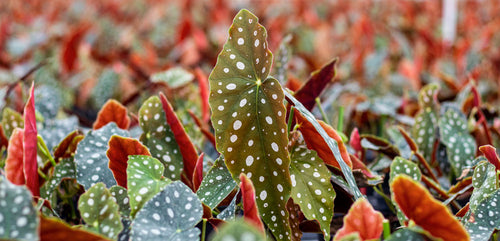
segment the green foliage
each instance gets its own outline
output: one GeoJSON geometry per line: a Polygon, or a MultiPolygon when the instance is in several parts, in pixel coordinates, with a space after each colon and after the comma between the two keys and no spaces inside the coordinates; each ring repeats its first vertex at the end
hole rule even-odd
{"type": "Polygon", "coordinates": [[[21,114],[15,111],[8,107],[7,107],[3,109],[2,117],[2,121],[1,123],[6,136],[10,137],[15,128],[24,128],[24,120],[21,114]]]}
{"type": "Polygon", "coordinates": [[[236,221],[231,222],[223,226],[219,232],[209,240],[216,241],[227,241],[229,240],[234,241],[247,241],[251,240],[256,241],[263,241],[268,240],[261,233],[252,226],[240,219],[236,221]]]}
{"type": "Polygon", "coordinates": [[[63,179],[68,178],[72,179],[76,179],[76,171],[75,164],[73,158],[64,158],[55,166],[54,171],[51,176],[45,183],[42,187],[40,193],[42,198],[50,199],[53,193],[60,184],[63,179]]]}
{"type": "Polygon", "coordinates": [[[438,122],[437,117],[437,107],[434,101],[436,97],[437,93],[439,89],[438,85],[434,84],[429,84],[421,89],[419,93],[419,103],[421,110],[415,118],[415,124],[412,129],[412,135],[415,140],[420,151],[426,159],[426,160],[430,160],[430,158],[436,138],[438,122]]]}
{"type": "Polygon", "coordinates": [[[215,160],[214,164],[208,172],[201,183],[199,188],[197,191],[197,195],[203,203],[212,209],[218,206],[220,202],[224,200],[234,189],[238,185],[232,178],[224,162],[224,158],[222,156],[215,160]]]}
{"type": "Polygon", "coordinates": [[[151,80],[154,82],[162,82],[166,83],[169,87],[173,88],[177,88],[187,84],[193,80],[194,79],[194,75],[182,68],[178,67],[174,67],[166,71],[156,73],[151,76],[151,80]]]}
{"type": "MultiPolygon", "coordinates": [[[[418,165],[401,157],[396,157],[392,162],[390,168],[390,175],[389,184],[399,175],[406,175],[416,181],[420,181],[422,175],[418,165]]],[[[408,220],[395,201],[392,195],[392,202],[396,209],[398,218],[401,224],[408,220]]]]}

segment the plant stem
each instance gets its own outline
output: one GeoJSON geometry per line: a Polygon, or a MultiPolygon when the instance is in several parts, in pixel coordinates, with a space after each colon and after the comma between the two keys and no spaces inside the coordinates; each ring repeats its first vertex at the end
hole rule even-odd
{"type": "Polygon", "coordinates": [[[294,108],[295,110],[294,106],[291,106],[289,115],[288,120],[287,126],[288,130],[288,135],[291,132],[292,128],[293,121],[294,115],[294,108]]]}
{"type": "Polygon", "coordinates": [[[321,114],[324,121],[326,123],[330,125],[329,119],[327,117],[321,105],[321,103],[319,97],[315,98],[315,101],[321,114]]]}
{"type": "Polygon", "coordinates": [[[390,224],[388,220],[386,219],[384,219],[383,222],[383,238],[386,239],[390,236],[391,232],[390,231],[390,224]]]}
{"type": "Polygon", "coordinates": [[[343,132],[343,123],[344,107],[342,106],[340,106],[338,116],[337,130],[340,132],[343,132]]]}
{"type": "Polygon", "coordinates": [[[201,240],[199,241],[205,241],[206,233],[206,225],[207,219],[203,218],[202,233],[201,240]]]}

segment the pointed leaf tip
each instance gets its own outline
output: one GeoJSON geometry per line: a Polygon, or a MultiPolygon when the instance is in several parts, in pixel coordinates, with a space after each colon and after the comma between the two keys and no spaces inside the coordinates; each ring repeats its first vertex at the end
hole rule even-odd
{"type": "Polygon", "coordinates": [[[93,126],[94,131],[102,127],[111,122],[115,122],[120,129],[128,130],[130,123],[130,118],[128,114],[127,108],[117,101],[113,99],[109,99],[104,105],[98,113],[98,116],[93,126]]]}
{"type": "Polygon", "coordinates": [[[362,240],[366,240],[379,239],[382,233],[383,229],[383,224],[384,216],[379,212],[374,210],[370,203],[366,199],[362,198],[356,201],[351,207],[348,213],[344,218],[344,224],[342,228],[335,234],[334,240],[340,240],[344,237],[357,232],[362,240]]]}
{"type": "Polygon", "coordinates": [[[496,151],[496,148],[490,145],[484,145],[480,147],[479,148],[479,149],[484,155],[489,162],[495,166],[496,170],[500,170],[500,160],[496,151]]]}
{"type": "Polygon", "coordinates": [[[36,116],[35,111],[34,88],[34,81],[31,86],[29,98],[24,109],[24,144],[23,148],[24,152],[23,158],[24,168],[24,172],[27,186],[34,196],[40,196],[37,155],[37,135],[36,116]]]}

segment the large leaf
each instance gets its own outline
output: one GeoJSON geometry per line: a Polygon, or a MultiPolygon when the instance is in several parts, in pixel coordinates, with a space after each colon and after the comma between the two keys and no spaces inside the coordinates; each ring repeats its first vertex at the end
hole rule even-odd
{"type": "Polygon", "coordinates": [[[24,130],[19,128],[15,128],[10,138],[8,147],[7,152],[7,158],[5,161],[5,165],[4,169],[5,171],[5,175],[8,180],[14,184],[21,185],[25,184],[25,180],[23,162],[23,155],[24,151],[23,144],[24,134],[24,130]]]}
{"type": "Polygon", "coordinates": [[[197,192],[197,195],[203,203],[213,209],[219,205],[219,203],[225,199],[237,185],[237,184],[232,178],[224,162],[224,158],[222,156],[216,159],[214,164],[208,172],[201,183],[199,188],[197,192]]]}
{"type": "Polygon", "coordinates": [[[201,231],[194,226],[201,221],[203,210],[201,203],[195,194],[186,185],[179,181],[176,181],[166,187],[149,201],[144,206],[137,214],[132,224],[132,233],[131,238],[138,241],[145,240],[176,240],[180,241],[187,240],[197,240],[201,231]]]}
{"type": "Polygon", "coordinates": [[[126,172],[128,163],[127,163],[129,155],[146,155],[150,156],[149,150],[136,139],[124,137],[113,135],[109,141],[109,148],[106,152],[106,155],[109,159],[109,168],[113,173],[113,175],[118,185],[127,188],[127,177],[126,172]]]}
{"type": "Polygon", "coordinates": [[[215,233],[209,240],[216,241],[251,241],[249,240],[256,241],[263,241],[267,240],[265,236],[255,228],[246,222],[242,220],[238,220],[229,223],[223,226],[222,227],[219,232],[215,233]]]}
{"type": "Polygon", "coordinates": [[[38,172],[37,153],[37,131],[35,111],[34,88],[34,83],[32,83],[30,94],[28,100],[24,109],[24,126],[23,163],[26,185],[31,192],[35,196],[40,196],[40,189],[38,172]]]}
{"type": "Polygon", "coordinates": [[[465,227],[468,233],[470,234],[471,240],[478,241],[485,241],[490,240],[493,231],[500,229],[500,219],[498,218],[500,214],[500,205],[498,205],[498,200],[500,200],[500,190],[497,190],[485,198],[478,204],[476,209],[467,213],[463,220],[465,221],[465,227]]]}
{"type": "Polygon", "coordinates": [[[288,167],[290,162],[287,150],[288,137],[286,131],[285,116],[286,112],[283,102],[283,93],[278,81],[268,76],[272,61],[272,55],[267,46],[266,38],[267,34],[265,28],[258,23],[258,19],[253,14],[246,10],[241,10],[236,16],[229,31],[229,38],[218,57],[217,63],[209,78],[211,90],[210,103],[216,138],[217,150],[224,155],[226,164],[234,179],[238,178],[240,173],[245,173],[252,181],[255,187],[257,198],[257,205],[264,221],[278,240],[289,240],[290,232],[286,203],[290,194],[291,187],[288,167]]]}
{"type": "Polygon", "coordinates": [[[130,124],[130,119],[128,116],[128,112],[125,106],[124,106],[119,102],[113,99],[109,99],[104,105],[99,112],[96,120],[93,125],[93,129],[95,130],[99,129],[107,124],[111,122],[115,122],[119,128],[127,130],[130,124]]]}
{"type": "Polygon", "coordinates": [[[334,205],[333,205],[336,194],[330,182],[331,173],[323,162],[314,151],[308,149],[304,146],[294,145],[291,151],[291,166],[290,168],[292,184],[292,197],[295,203],[299,205],[305,217],[310,220],[317,220],[323,233],[325,240],[329,240],[330,232],[330,225],[333,215],[334,205]]]}
{"type": "Polygon", "coordinates": [[[35,208],[32,203],[32,195],[25,186],[18,186],[11,183],[3,177],[0,177],[0,239],[4,240],[5,239],[12,240],[10,239],[21,240],[38,240],[38,231],[39,219],[35,208]]]}
{"type": "Polygon", "coordinates": [[[105,236],[111,239],[116,239],[118,235],[122,230],[123,226],[120,220],[119,206],[118,205],[109,191],[103,183],[97,183],[80,196],[78,203],[78,208],[83,219],[89,228],[89,229],[105,236]]]}
{"type": "Polygon", "coordinates": [[[79,183],[83,185],[86,190],[98,182],[103,182],[108,188],[116,184],[116,182],[111,171],[108,167],[108,163],[109,161],[106,155],[106,152],[108,148],[108,142],[113,135],[128,136],[128,132],[120,129],[112,122],[103,127],[98,130],[91,131],[87,135],[78,145],[75,156],[75,160],[77,173],[77,179],[79,183]]]}
{"type": "MultiPolygon", "coordinates": [[[[406,175],[417,182],[421,180],[422,175],[418,165],[401,157],[396,157],[392,162],[390,168],[390,176],[389,183],[391,183],[397,176],[402,175],[406,175]]],[[[408,220],[395,201],[394,194],[391,198],[393,203],[396,207],[397,215],[399,220],[402,225],[408,220]]]]}
{"type": "Polygon", "coordinates": [[[366,199],[362,198],[363,199],[359,199],[353,204],[348,213],[344,218],[344,222],[343,226],[335,235],[334,240],[339,240],[348,235],[352,233],[358,233],[361,239],[362,240],[366,240],[379,239],[382,233],[383,229],[383,224],[384,216],[379,212],[374,210],[370,203],[366,199]]]}
{"type": "Polygon", "coordinates": [[[490,163],[485,161],[481,161],[476,167],[472,176],[472,183],[474,190],[470,198],[469,203],[469,209],[474,211],[476,208],[482,201],[484,199],[497,190],[499,186],[499,183],[496,169],[494,165],[490,163]]]}
{"type": "Polygon", "coordinates": [[[133,218],[139,209],[150,199],[159,192],[167,185],[171,182],[171,181],[163,176],[164,168],[160,161],[150,156],[137,155],[133,155],[128,158],[127,177],[127,182],[131,211],[131,215],[133,218]]]}
{"type": "Polygon", "coordinates": [[[395,200],[404,214],[418,225],[436,237],[441,238],[444,240],[469,240],[469,237],[464,228],[445,206],[440,202],[434,199],[428,191],[418,183],[412,179],[404,175],[399,175],[391,182],[391,188],[395,200]]]}
{"type": "Polygon", "coordinates": [[[140,138],[141,142],[149,148],[151,155],[161,161],[162,165],[165,166],[163,175],[174,180],[179,180],[183,168],[182,155],[169,125],[167,125],[166,116],[160,100],[156,95],[146,100],[139,110],[139,122],[143,132],[140,138]]]}
{"type": "Polygon", "coordinates": [[[415,124],[412,129],[412,135],[414,139],[415,139],[419,149],[427,160],[430,160],[436,136],[437,131],[436,127],[438,126],[437,116],[436,112],[437,104],[436,96],[439,89],[439,86],[435,84],[429,84],[424,87],[420,90],[419,97],[419,104],[421,109],[415,118],[415,124]]]}
{"type": "Polygon", "coordinates": [[[471,167],[475,156],[476,144],[475,140],[468,132],[466,121],[455,109],[449,108],[439,121],[439,126],[441,141],[446,147],[447,157],[456,176],[460,176],[463,169],[471,167]]]}
{"type": "Polygon", "coordinates": [[[350,190],[356,199],[363,197],[363,196],[356,184],[352,171],[346,160],[343,159],[341,151],[338,144],[334,139],[330,138],[323,128],[318,122],[314,116],[297,100],[291,94],[284,90],[283,91],[286,97],[295,107],[314,127],[326,143],[332,152],[339,165],[344,176],[345,177],[350,190]]]}

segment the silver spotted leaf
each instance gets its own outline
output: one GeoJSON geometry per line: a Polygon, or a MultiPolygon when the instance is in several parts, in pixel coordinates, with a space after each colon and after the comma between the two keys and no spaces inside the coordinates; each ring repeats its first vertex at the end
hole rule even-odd
{"type": "Polygon", "coordinates": [[[485,241],[490,240],[493,231],[500,229],[500,203],[499,205],[500,197],[500,190],[495,191],[481,201],[477,206],[473,212],[472,208],[464,217],[463,220],[465,228],[470,236],[471,240],[478,241],[485,241]]]}
{"type": "Polygon", "coordinates": [[[138,212],[132,223],[132,229],[131,240],[139,241],[144,240],[166,240],[171,241],[198,240],[200,231],[195,225],[200,222],[203,214],[203,210],[202,205],[197,196],[186,185],[179,181],[176,181],[166,187],[144,205],[142,209],[138,212]]]}
{"type": "Polygon", "coordinates": [[[78,203],[78,208],[81,214],[81,216],[85,222],[88,229],[111,239],[116,239],[119,233],[124,229],[120,218],[119,207],[118,205],[109,191],[103,183],[97,183],[80,196],[78,203]]]}
{"type": "Polygon", "coordinates": [[[52,120],[46,123],[43,127],[38,130],[39,135],[42,136],[46,144],[47,148],[51,151],[69,134],[78,128],[78,119],[75,115],[67,118],[62,119],[58,119],[52,120]]]}
{"type": "Polygon", "coordinates": [[[40,193],[42,198],[46,199],[50,199],[50,198],[54,191],[59,185],[61,181],[65,178],[76,179],[76,170],[75,164],[73,158],[63,158],[55,167],[52,175],[41,188],[41,192],[40,193]]]}
{"type": "Polygon", "coordinates": [[[59,90],[49,85],[40,85],[34,90],[36,102],[35,104],[35,108],[46,120],[55,118],[61,106],[62,102],[62,97],[59,90]]]}
{"type": "Polygon", "coordinates": [[[224,162],[224,158],[222,156],[215,160],[214,164],[205,176],[202,181],[198,190],[197,191],[197,195],[204,204],[213,209],[219,205],[219,203],[225,199],[237,185],[237,184],[232,178],[224,162]]]}
{"type": "Polygon", "coordinates": [[[128,160],[127,173],[127,181],[128,193],[131,211],[129,216],[134,217],[137,212],[141,209],[144,204],[171,182],[170,179],[163,177],[164,169],[162,163],[153,157],[142,155],[130,155],[128,160]]]}
{"type": "Polygon", "coordinates": [[[230,222],[221,227],[220,231],[210,238],[211,241],[251,241],[249,240],[256,241],[267,241],[266,237],[260,232],[252,226],[244,221],[243,218],[235,221],[230,222]]]}
{"type": "Polygon", "coordinates": [[[193,81],[195,76],[191,73],[180,67],[175,67],[165,71],[154,73],[151,77],[152,82],[163,82],[167,84],[170,88],[177,88],[185,85],[193,81]]]}
{"type": "Polygon", "coordinates": [[[11,183],[4,177],[0,177],[0,240],[39,240],[38,233],[39,220],[37,212],[32,202],[32,196],[30,191],[24,186],[18,186],[11,183]]]}
{"type": "Polygon", "coordinates": [[[317,220],[323,233],[325,240],[329,240],[330,234],[330,225],[333,215],[335,192],[330,181],[331,174],[321,158],[319,158],[316,152],[308,149],[305,145],[294,145],[291,149],[291,164],[290,169],[292,185],[292,197],[295,203],[299,205],[302,212],[307,219],[312,220],[317,220]]]}
{"type": "Polygon", "coordinates": [[[110,187],[117,184],[111,171],[108,166],[109,160],[106,155],[106,152],[108,148],[108,142],[112,135],[128,136],[128,132],[118,128],[114,122],[112,122],[99,129],[90,132],[85,136],[83,140],[79,142],[74,158],[76,165],[77,177],[77,181],[87,189],[99,182],[103,182],[108,187],[110,187]]]}
{"type": "Polygon", "coordinates": [[[1,124],[7,138],[11,138],[10,137],[15,128],[19,127],[20,128],[24,128],[24,120],[21,114],[12,109],[6,106],[3,110],[1,124]]]}
{"type": "Polygon", "coordinates": [[[105,103],[109,99],[113,98],[115,90],[120,89],[118,88],[120,81],[120,76],[115,72],[109,68],[103,71],[99,77],[98,82],[92,90],[90,98],[90,102],[95,109],[101,108],[105,103]]]}
{"type": "Polygon", "coordinates": [[[423,241],[427,240],[425,236],[419,233],[407,228],[403,228],[396,231],[389,236],[390,237],[384,240],[391,241],[423,241]]]}
{"type": "Polygon", "coordinates": [[[494,165],[486,161],[481,161],[474,170],[472,177],[472,182],[474,189],[469,201],[469,209],[474,211],[479,204],[484,199],[489,195],[493,193],[498,189],[499,185],[496,169],[494,165]]]}
{"type": "Polygon", "coordinates": [[[217,218],[226,221],[233,221],[235,220],[236,210],[238,206],[237,207],[236,202],[238,194],[235,195],[235,196],[227,207],[217,215],[217,218]]]}
{"type": "Polygon", "coordinates": [[[463,170],[463,169],[472,167],[475,155],[476,145],[475,139],[469,134],[465,118],[454,109],[450,108],[446,112],[439,120],[439,126],[441,141],[446,147],[447,157],[456,176],[460,176],[463,170]]]}
{"type": "MultiPolygon", "coordinates": [[[[401,157],[395,157],[390,166],[390,176],[389,183],[391,183],[397,176],[402,175],[406,175],[412,179],[418,182],[421,180],[422,175],[420,170],[417,164],[407,160],[401,157]]],[[[404,224],[408,219],[401,210],[395,200],[393,194],[391,197],[393,205],[396,208],[397,216],[401,224],[404,224]]],[[[391,192],[392,194],[392,189],[391,192]]]]}
{"type": "Polygon", "coordinates": [[[421,152],[426,160],[430,160],[430,158],[436,138],[438,122],[437,119],[437,103],[435,103],[436,96],[439,89],[438,85],[434,84],[430,84],[425,86],[420,90],[419,95],[419,104],[421,109],[415,118],[415,124],[412,129],[412,137],[415,139],[420,152],[421,152]]]}
{"type": "Polygon", "coordinates": [[[161,163],[165,166],[163,175],[173,180],[179,180],[183,167],[183,158],[170,127],[167,123],[165,113],[162,107],[162,104],[160,100],[157,96],[153,96],[144,102],[139,111],[139,122],[143,132],[140,138],[141,142],[148,147],[151,155],[161,161],[161,163]]]}
{"type": "Polygon", "coordinates": [[[119,207],[120,215],[124,217],[129,217],[130,215],[131,210],[130,205],[128,193],[127,189],[123,187],[117,185],[112,187],[109,190],[115,201],[118,205],[119,207]]]}
{"type": "Polygon", "coordinates": [[[265,28],[258,23],[258,18],[246,10],[241,10],[235,17],[229,31],[229,37],[217,59],[217,63],[209,77],[210,91],[209,103],[212,109],[212,123],[214,123],[217,150],[224,156],[226,164],[234,180],[238,180],[240,173],[246,174],[251,180],[255,187],[256,201],[261,217],[276,239],[281,240],[290,240],[290,229],[286,204],[290,194],[289,156],[287,150],[288,138],[286,130],[284,98],[281,86],[277,80],[268,76],[272,62],[272,55],[267,46],[266,38],[267,34],[265,28]],[[278,184],[282,187],[278,191],[278,184]]]}

